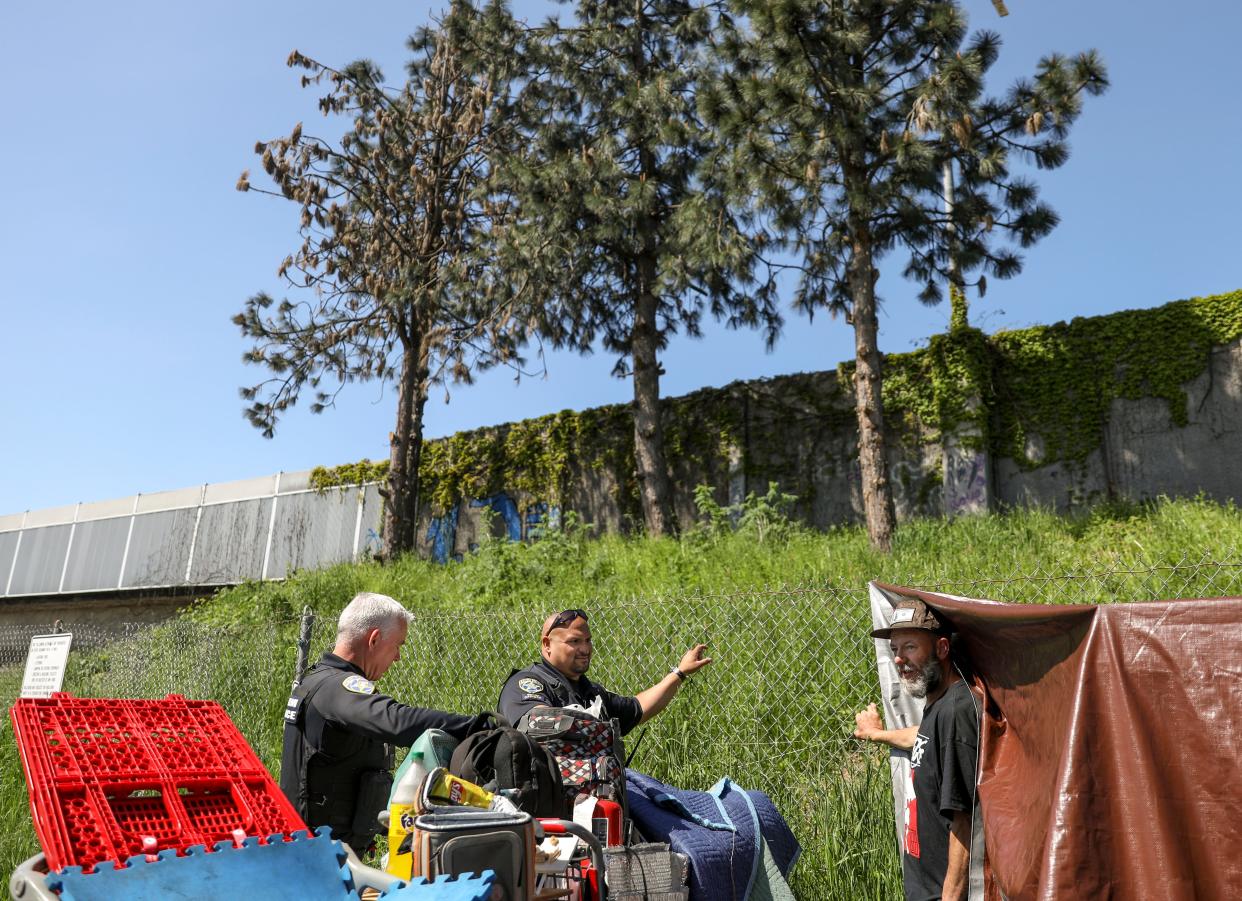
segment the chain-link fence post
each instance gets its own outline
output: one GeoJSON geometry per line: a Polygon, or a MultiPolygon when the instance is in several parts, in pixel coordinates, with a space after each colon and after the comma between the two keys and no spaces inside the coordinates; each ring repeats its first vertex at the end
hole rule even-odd
{"type": "Polygon", "coordinates": [[[311,606],[305,606],[301,617],[300,632],[297,647],[297,655],[292,683],[292,688],[296,689],[307,666],[307,663],[315,619],[311,606]]]}

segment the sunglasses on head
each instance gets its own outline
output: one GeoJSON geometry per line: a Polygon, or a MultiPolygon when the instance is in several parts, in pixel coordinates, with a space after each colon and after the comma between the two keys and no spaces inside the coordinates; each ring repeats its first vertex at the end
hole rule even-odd
{"type": "Polygon", "coordinates": [[[585,621],[588,621],[588,616],[585,611],[577,608],[573,608],[562,611],[555,616],[544,633],[545,637],[555,629],[565,627],[580,618],[585,621]]]}

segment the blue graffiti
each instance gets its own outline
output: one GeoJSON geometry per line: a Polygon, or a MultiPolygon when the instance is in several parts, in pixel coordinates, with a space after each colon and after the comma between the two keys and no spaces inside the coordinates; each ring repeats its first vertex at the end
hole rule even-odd
{"type": "Polygon", "coordinates": [[[447,563],[452,553],[456,533],[458,514],[458,508],[454,507],[449,513],[444,516],[433,518],[430,523],[426,536],[426,540],[431,547],[431,556],[436,562],[447,563]]]}
{"type": "MultiPolygon", "coordinates": [[[[504,491],[488,497],[472,499],[468,502],[470,508],[489,508],[499,516],[504,525],[506,537],[511,541],[536,540],[544,536],[549,530],[559,528],[561,512],[559,507],[542,502],[532,504],[521,515],[515,501],[504,491]]],[[[440,563],[461,559],[461,555],[454,552],[457,534],[459,507],[455,507],[443,516],[432,518],[426,534],[426,542],[430,547],[432,559],[440,563]]],[[[477,550],[477,543],[470,542],[469,551],[477,550]]]]}
{"type": "Polygon", "coordinates": [[[560,519],[560,512],[559,507],[550,505],[545,502],[539,502],[528,507],[524,519],[524,537],[528,540],[537,540],[545,535],[549,529],[554,530],[559,527],[560,519]]]}
{"type": "Polygon", "coordinates": [[[520,541],[522,537],[522,525],[515,501],[503,491],[490,497],[470,500],[470,507],[475,508],[489,507],[501,516],[507,532],[507,537],[512,541],[520,541]]]}

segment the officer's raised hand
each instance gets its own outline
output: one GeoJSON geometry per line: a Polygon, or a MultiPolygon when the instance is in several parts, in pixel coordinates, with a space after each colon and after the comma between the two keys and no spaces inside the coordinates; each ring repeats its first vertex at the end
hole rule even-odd
{"type": "Polygon", "coordinates": [[[710,658],[705,656],[706,644],[697,644],[684,654],[676,666],[662,679],[650,688],[638,694],[637,698],[643,709],[642,722],[646,722],[665,708],[681,688],[696,672],[712,662],[710,658]]]}
{"type": "Polygon", "coordinates": [[[712,658],[705,656],[707,645],[701,643],[694,646],[683,655],[676,669],[686,678],[711,663],[712,658]]]}

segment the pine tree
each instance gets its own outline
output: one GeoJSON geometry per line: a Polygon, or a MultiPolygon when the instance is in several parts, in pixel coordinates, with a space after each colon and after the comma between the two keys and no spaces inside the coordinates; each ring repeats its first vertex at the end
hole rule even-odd
{"type": "Polygon", "coordinates": [[[498,277],[484,249],[508,205],[491,190],[491,160],[506,139],[503,67],[511,55],[494,52],[495,46],[512,46],[516,34],[501,3],[480,10],[458,1],[439,27],[421,29],[410,41],[409,79],[400,90],[386,90],[380,70],[365,60],[337,70],[294,51],[287,64],[307,71],[302,86],[327,85],[319,106],[326,116],[346,116],[352,125],[337,143],[305,133],[300,123],[285,137],[255,145],[275,189],[256,188],[244,172],[236,187],[289,199],[300,207],[301,246],[284,260],[277,273],[301,298],[276,304],[266,292],[251,297],[234,321],[254,343],[243,359],[271,370],[268,379],[242,390],[248,420],[270,438],[282,413],[297,402],[303,389],[315,390],[314,413],[330,407],[346,383],[370,380],[396,384],[397,413],[391,442],[382,538],[389,557],[415,547],[424,408],[431,386],[470,382],[475,370],[500,363],[518,364],[527,321],[517,313],[518,295],[507,278],[498,277]]]}
{"type": "Polygon", "coordinates": [[[1083,94],[1098,94],[1108,86],[1104,67],[1094,52],[1044,58],[1034,78],[1017,82],[1001,100],[984,95],[984,80],[999,51],[999,37],[983,30],[969,40],[961,4],[948,0],[732,0],[721,24],[718,52],[720,71],[712,89],[702,93],[702,111],[734,148],[724,165],[761,197],[761,205],[797,261],[799,276],[795,305],[809,315],[820,309],[844,313],[854,329],[856,357],[854,381],[865,519],[873,546],[888,551],[895,523],[891,488],[887,473],[877,312],[877,263],[890,251],[903,248],[910,256],[904,274],[924,285],[919,298],[928,304],[940,301],[939,278],[984,289],[986,273],[1005,279],[1020,272],[1021,256],[997,239],[1006,236],[1026,248],[1048,233],[1058,221],[1054,210],[1039,201],[1036,185],[1011,171],[1015,157],[1047,170],[1066,162],[1068,131],[1080,113],[1083,94]],[[946,209],[943,177],[947,163],[959,173],[952,204],[946,209]]]}
{"type": "Polygon", "coordinates": [[[712,19],[707,7],[684,0],[579,0],[574,24],[563,27],[555,19],[533,32],[520,108],[528,140],[525,153],[505,166],[521,226],[506,231],[501,238],[509,268],[531,282],[543,302],[536,314],[542,335],[554,347],[590,352],[597,342],[618,358],[613,374],[632,378],[635,456],[645,527],[653,535],[676,532],[660,414],[660,353],[676,331],[699,337],[705,313],[733,327],[763,327],[770,345],[780,327],[772,278],[756,278],[763,270],[747,237],[747,223],[734,216],[721,189],[699,170],[710,134],[698,119],[695,96],[712,19]]]}

